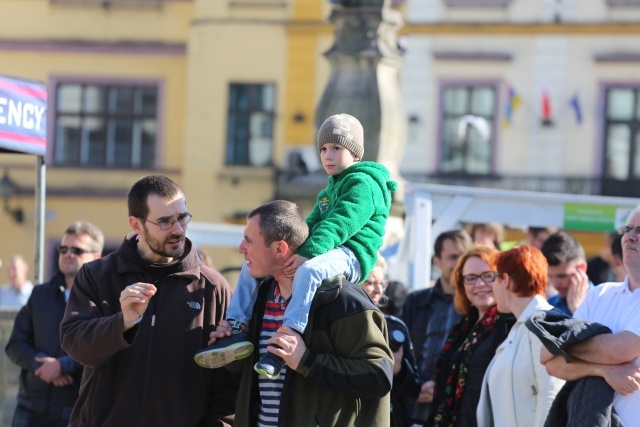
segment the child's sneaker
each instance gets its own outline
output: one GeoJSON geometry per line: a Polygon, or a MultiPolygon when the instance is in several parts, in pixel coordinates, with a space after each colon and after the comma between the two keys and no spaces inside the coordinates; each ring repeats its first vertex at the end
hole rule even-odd
{"type": "Polygon", "coordinates": [[[248,357],[253,352],[253,345],[248,339],[248,334],[243,330],[234,328],[231,336],[219,339],[212,345],[201,350],[195,354],[194,359],[199,366],[206,368],[218,368],[226,365],[234,361],[248,357]]]}
{"type": "Polygon", "coordinates": [[[254,365],[254,370],[259,374],[269,379],[273,380],[277,379],[279,375],[281,370],[285,364],[284,360],[278,356],[271,353],[267,353],[266,355],[261,358],[259,362],[254,365]]]}

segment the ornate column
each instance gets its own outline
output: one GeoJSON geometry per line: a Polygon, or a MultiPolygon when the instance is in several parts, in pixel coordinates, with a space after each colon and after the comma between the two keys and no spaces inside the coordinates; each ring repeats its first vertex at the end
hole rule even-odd
{"type": "MultiPolygon", "coordinates": [[[[364,160],[372,160],[385,165],[391,172],[394,179],[399,179],[398,167],[406,138],[406,116],[399,83],[399,73],[402,63],[401,52],[398,46],[396,32],[402,24],[401,13],[389,8],[389,0],[330,0],[334,5],[330,18],[335,28],[335,43],[325,54],[331,64],[332,69],[329,81],[316,112],[316,129],[329,116],[339,113],[348,113],[358,118],[364,127],[365,147],[364,160]]],[[[402,200],[402,190],[395,195],[402,200]]]]}

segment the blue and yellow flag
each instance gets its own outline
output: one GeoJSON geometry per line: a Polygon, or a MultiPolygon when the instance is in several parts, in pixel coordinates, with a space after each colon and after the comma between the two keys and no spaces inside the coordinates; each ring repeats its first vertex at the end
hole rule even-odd
{"type": "Polygon", "coordinates": [[[505,103],[503,125],[508,126],[512,124],[513,118],[513,114],[520,104],[521,99],[513,87],[514,86],[509,85],[507,89],[507,95],[505,103]]]}

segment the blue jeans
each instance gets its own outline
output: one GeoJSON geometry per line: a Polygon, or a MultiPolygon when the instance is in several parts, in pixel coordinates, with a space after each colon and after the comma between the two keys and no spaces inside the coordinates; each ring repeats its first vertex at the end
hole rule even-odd
{"type": "Polygon", "coordinates": [[[67,427],[69,423],[69,419],[47,419],[29,410],[22,405],[18,404],[16,408],[12,422],[11,427],[67,427]]]}
{"type": "MultiPolygon", "coordinates": [[[[283,325],[290,327],[302,334],[306,328],[311,305],[316,292],[324,280],[343,273],[350,282],[356,283],[360,282],[361,272],[360,263],[351,250],[342,245],[326,253],[310,259],[301,265],[295,272],[292,288],[292,296],[285,313],[283,325]]],[[[252,315],[258,291],[259,282],[250,276],[249,270],[245,262],[242,268],[236,289],[231,299],[227,312],[227,318],[235,320],[247,325],[252,315]]]]}

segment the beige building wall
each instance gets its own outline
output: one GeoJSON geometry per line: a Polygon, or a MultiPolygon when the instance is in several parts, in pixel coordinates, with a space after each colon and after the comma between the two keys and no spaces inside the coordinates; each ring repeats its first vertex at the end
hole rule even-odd
{"type": "MultiPolygon", "coordinates": [[[[0,73],[38,80],[51,84],[62,78],[77,77],[85,79],[135,79],[158,82],[162,96],[157,160],[155,170],[114,170],[60,167],[48,164],[45,235],[47,242],[56,241],[71,219],[91,220],[102,228],[109,244],[118,244],[128,230],[125,195],[132,183],[141,176],[153,173],[167,174],[182,186],[195,221],[242,223],[246,213],[259,204],[277,197],[276,182],[279,172],[285,168],[290,150],[305,148],[315,160],[315,111],[331,72],[329,63],[322,55],[333,44],[333,28],[327,20],[332,5],[326,0],[266,0],[259,2],[240,0],[167,1],[156,4],[132,1],[112,4],[108,7],[90,3],[41,0],[0,0],[0,16],[4,17],[0,31],[0,73]],[[229,83],[273,83],[276,87],[275,117],[271,165],[263,167],[225,166],[225,160],[229,83]]],[[[17,224],[1,211],[0,218],[13,245],[0,245],[0,258],[6,259],[14,253],[23,253],[29,260],[34,258],[34,211],[35,157],[0,154],[0,173],[7,169],[21,191],[10,203],[22,208],[26,215],[24,224],[17,224]]],[[[239,265],[243,260],[234,248],[207,248],[218,268],[239,265]]],[[[313,201],[301,198],[300,203],[305,214],[310,211],[313,201]]],[[[0,283],[6,274],[0,270],[0,283]]],[[[46,252],[46,266],[51,263],[46,252]]]]}
{"type": "Polygon", "coordinates": [[[402,165],[403,171],[434,173],[437,167],[438,119],[440,108],[439,87],[442,82],[457,80],[461,82],[495,81],[500,83],[498,114],[502,120],[506,86],[512,84],[521,98],[521,103],[513,114],[513,123],[508,126],[499,125],[497,129],[497,172],[506,175],[552,175],[595,176],[599,171],[599,152],[602,136],[602,119],[600,109],[603,103],[600,84],[616,82],[640,82],[639,66],[634,62],[598,62],[595,56],[609,52],[636,51],[638,34],[593,34],[585,30],[581,33],[571,33],[567,27],[567,35],[545,35],[515,34],[508,36],[493,34],[470,37],[468,33],[447,35],[409,35],[411,51],[408,55],[422,58],[408,58],[404,73],[405,97],[409,106],[409,114],[417,114],[422,120],[419,125],[422,129],[412,131],[402,165]],[[551,102],[555,126],[547,128],[540,125],[541,87],[551,87],[551,102]],[[442,59],[437,56],[442,52],[463,54],[476,53],[509,55],[509,59],[493,60],[471,59],[442,59]],[[569,102],[574,94],[579,94],[584,122],[578,124],[569,102]],[[562,55],[562,70],[554,69],[553,63],[546,64],[539,58],[545,55],[562,55]],[[545,53],[543,44],[564,47],[558,52],[551,49],[545,53]],[[540,146],[550,137],[554,146],[540,146]]]}
{"type": "MultiPolygon", "coordinates": [[[[47,165],[47,183],[45,234],[45,278],[49,278],[49,267],[58,260],[50,256],[67,225],[78,219],[91,221],[102,229],[110,246],[117,245],[129,230],[126,205],[126,190],[141,176],[156,172],[167,174],[180,182],[180,173],[184,160],[186,69],[186,40],[193,15],[193,4],[188,2],[167,2],[160,7],[115,5],[107,9],[98,5],[54,3],[47,0],[1,0],[0,7],[3,24],[0,28],[0,74],[38,80],[50,85],[58,79],[73,78],[104,81],[113,80],[140,80],[157,82],[160,88],[162,109],[159,118],[159,161],[155,170],[119,170],[59,167],[52,164],[47,165]]],[[[35,209],[33,197],[36,180],[36,156],[0,153],[0,173],[8,172],[21,191],[10,201],[11,208],[20,207],[25,213],[25,223],[17,224],[4,211],[0,211],[0,218],[5,238],[0,246],[0,259],[6,260],[15,253],[23,254],[33,265],[35,246],[35,209]]],[[[6,282],[6,268],[0,271],[0,283],[6,282]]],[[[53,97],[53,87],[49,86],[49,98],[53,97]]]]}
{"type": "MultiPolygon", "coordinates": [[[[277,197],[278,172],[286,167],[286,160],[291,149],[305,147],[313,150],[314,132],[314,113],[329,75],[329,64],[320,54],[330,47],[332,28],[322,21],[328,12],[327,2],[320,0],[301,0],[297,1],[267,1],[260,7],[250,1],[219,2],[197,1],[195,20],[189,38],[186,103],[186,132],[182,173],[182,184],[188,196],[189,209],[199,221],[242,223],[246,214],[259,205],[277,197]],[[272,153],[272,165],[262,167],[228,166],[225,162],[229,83],[275,84],[275,116],[272,153]],[[302,115],[303,121],[293,120],[296,115],[302,115]]],[[[241,265],[243,258],[234,248],[205,247],[218,267],[241,265]]],[[[308,200],[299,200],[303,211],[308,214],[312,206],[308,200]]]]}

